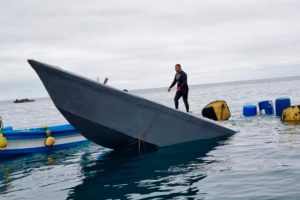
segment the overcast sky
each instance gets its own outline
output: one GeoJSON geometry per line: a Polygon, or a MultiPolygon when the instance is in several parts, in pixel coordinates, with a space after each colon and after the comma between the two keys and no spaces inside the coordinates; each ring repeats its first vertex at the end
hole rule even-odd
{"type": "Polygon", "coordinates": [[[194,84],[300,75],[300,1],[296,0],[149,0],[105,0],[82,1],[70,0],[66,1],[20,0],[0,1],[0,99],[12,99],[16,98],[46,96],[47,93],[35,73],[26,62],[26,58],[31,58],[44,62],[55,65],[93,79],[109,77],[111,85],[121,89],[125,88],[130,89],[161,87],[168,87],[174,76],[174,64],[181,63],[189,78],[189,83],[194,84]]]}

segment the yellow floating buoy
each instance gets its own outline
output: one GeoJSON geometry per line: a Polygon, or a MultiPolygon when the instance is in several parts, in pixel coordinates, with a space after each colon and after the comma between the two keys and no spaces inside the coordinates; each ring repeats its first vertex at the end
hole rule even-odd
{"type": "Polygon", "coordinates": [[[46,130],[46,136],[49,137],[51,136],[51,132],[48,128],[48,130],[46,130]]]}
{"type": "Polygon", "coordinates": [[[55,139],[56,138],[52,137],[51,130],[50,131],[47,125],[42,125],[41,128],[46,130],[45,135],[46,133],[47,138],[45,140],[44,145],[48,147],[52,147],[55,143],[55,139]]]}
{"type": "Polygon", "coordinates": [[[47,137],[44,143],[46,145],[44,146],[50,147],[54,145],[55,143],[55,138],[50,136],[51,137],[47,137]]]}
{"type": "Polygon", "coordinates": [[[296,106],[292,106],[285,109],[284,110],[282,114],[281,119],[283,122],[298,123],[300,123],[300,105],[294,105],[296,106]]]}
{"type": "Polygon", "coordinates": [[[216,121],[224,121],[229,119],[231,115],[229,108],[226,102],[227,101],[219,100],[210,103],[204,107],[202,111],[202,115],[207,118],[212,119],[216,121]]]}
{"type": "Polygon", "coordinates": [[[41,125],[41,128],[47,130],[48,128],[48,126],[46,125],[41,125]]]}
{"type": "Polygon", "coordinates": [[[0,134],[0,150],[5,150],[5,148],[6,148],[8,144],[7,140],[1,132],[0,134]]]}

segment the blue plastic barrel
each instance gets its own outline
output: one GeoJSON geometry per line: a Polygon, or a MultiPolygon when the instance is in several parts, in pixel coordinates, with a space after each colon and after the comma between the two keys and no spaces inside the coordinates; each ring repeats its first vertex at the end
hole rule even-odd
{"type": "Polygon", "coordinates": [[[252,116],[256,116],[257,114],[257,106],[255,105],[244,105],[243,108],[243,115],[247,117],[252,116]]]}
{"type": "Polygon", "coordinates": [[[291,100],[288,98],[278,98],[275,100],[276,110],[276,114],[277,116],[281,116],[284,109],[287,108],[291,106],[291,100]]]}
{"type": "Polygon", "coordinates": [[[267,101],[262,101],[258,103],[260,112],[263,110],[264,110],[266,115],[273,115],[274,113],[273,102],[270,100],[265,100],[267,101]]]}

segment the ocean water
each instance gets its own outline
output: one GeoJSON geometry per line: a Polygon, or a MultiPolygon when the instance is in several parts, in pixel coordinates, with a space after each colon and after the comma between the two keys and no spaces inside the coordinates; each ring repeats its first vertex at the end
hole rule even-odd
{"type": "MultiPolygon", "coordinates": [[[[114,152],[91,143],[73,148],[45,153],[21,156],[0,160],[0,200],[13,199],[155,199],[256,199],[300,199],[300,126],[292,126],[281,123],[280,119],[274,116],[259,116],[248,118],[242,117],[242,106],[247,103],[255,104],[262,100],[274,100],[279,97],[290,97],[293,104],[300,104],[300,78],[277,79],[221,84],[191,86],[189,100],[193,115],[201,116],[201,111],[204,106],[212,101],[221,99],[226,100],[230,108],[232,116],[229,121],[219,123],[224,125],[233,127],[240,131],[233,136],[217,141],[202,141],[162,148],[154,152],[140,154],[114,152]]],[[[33,103],[15,104],[9,101],[0,102],[0,113],[6,125],[11,125],[15,128],[26,128],[37,127],[43,124],[51,125],[67,123],[55,108],[50,99],[42,98],[33,103]]],[[[168,106],[173,107],[173,101],[174,91],[168,94],[165,89],[130,91],[135,94],[161,103],[168,106]]],[[[184,110],[182,101],[179,108],[184,110]]]]}

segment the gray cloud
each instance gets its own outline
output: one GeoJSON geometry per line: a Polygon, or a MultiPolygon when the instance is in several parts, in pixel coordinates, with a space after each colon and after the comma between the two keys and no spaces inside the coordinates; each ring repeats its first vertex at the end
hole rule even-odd
{"type": "Polygon", "coordinates": [[[36,75],[26,62],[26,58],[33,58],[56,65],[94,79],[98,76],[102,78],[107,76],[111,79],[110,84],[116,87],[131,89],[168,86],[173,77],[173,65],[180,62],[189,75],[189,79],[191,84],[282,76],[300,75],[299,71],[300,61],[299,57],[300,49],[300,28],[298,24],[300,17],[298,10],[300,2],[295,0],[256,0],[248,1],[232,0],[228,1],[214,0],[199,1],[189,0],[171,0],[157,1],[134,0],[124,1],[119,0],[105,1],[100,0],[80,1],[21,1],[14,0],[0,2],[0,58],[1,90],[10,91],[4,98],[13,98],[19,94],[37,96],[46,94],[36,75]]]}

